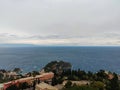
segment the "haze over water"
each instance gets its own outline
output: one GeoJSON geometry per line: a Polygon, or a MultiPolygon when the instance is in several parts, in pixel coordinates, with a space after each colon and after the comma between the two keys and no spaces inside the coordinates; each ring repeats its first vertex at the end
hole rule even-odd
{"type": "Polygon", "coordinates": [[[9,47],[5,48],[0,48],[0,69],[7,69],[9,70],[14,68],[17,67],[21,68],[24,71],[22,72],[27,72],[35,70],[39,70],[43,68],[48,62],[55,60],[61,60],[69,62],[73,65],[73,69],[77,69],[79,68],[83,70],[95,72],[101,69],[113,71],[112,72],[120,73],[120,65],[119,67],[120,61],[120,47],[19,47],[13,48],[11,47],[7,48],[9,47]]]}

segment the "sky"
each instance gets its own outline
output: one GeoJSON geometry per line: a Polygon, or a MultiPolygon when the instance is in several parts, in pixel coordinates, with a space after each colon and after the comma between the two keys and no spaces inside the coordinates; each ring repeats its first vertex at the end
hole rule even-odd
{"type": "Polygon", "coordinates": [[[120,44],[120,0],[0,0],[0,44],[23,44],[44,45],[48,45],[55,46],[53,45],[62,46],[92,46],[111,46],[111,45],[115,46],[119,46],[120,44]]]}

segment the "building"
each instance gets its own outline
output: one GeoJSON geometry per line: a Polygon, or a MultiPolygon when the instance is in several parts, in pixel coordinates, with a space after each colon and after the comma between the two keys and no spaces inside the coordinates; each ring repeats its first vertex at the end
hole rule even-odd
{"type": "MultiPolygon", "coordinates": [[[[54,77],[54,73],[50,72],[48,73],[44,73],[40,75],[38,75],[34,77],[28,77],[19,79],[5,83],[4,82],[3,86],[1,84],[1,88],[3,87],[4,87],[4,90],[7,90],[5,89],[12,85],[17,85],[18,87],[20,83],[22,83],[26,82],[30,85],[33,84],[33,81],[37,81],[35,82],[42,81],[49,81],[54,77]]],[[[0,89],[1,90],[2,90],[2,89],[0,89]]]]}
{"type": "Polygon", "coordinates": [[[14,84],[11,82],[6,82],[8,83],[4,83],[4,90],[5,90],[10,86],[14,84]]]}
{"type": "Polygon", "coordinates": [[[52,79],[54,77],[54,73],[50,72],[48,73],[44,73],[40,75],[37,75],[37,76],[33,78],[38,79],[41,81],[44,81],[52,79]]]}
{"type": "Polygon", "coordinates": [[[43,82],[41,83],[37,85],[36,84],[36,89],[34,90],[59,90],[57,88],[43,82]]]}

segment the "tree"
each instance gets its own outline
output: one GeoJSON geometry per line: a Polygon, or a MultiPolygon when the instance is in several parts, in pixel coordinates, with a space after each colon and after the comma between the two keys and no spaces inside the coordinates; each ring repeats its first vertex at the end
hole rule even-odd
{"type": "Polygon", "coordinates": [[[109,90],[120,90],[119,82],[118,81],[118,77],[116,73],[113,73],[114,78],[110,80],[109,81],[106,85],[106,89],[109,90]]]}
{"type": "Polygon", "coordinates": [[[3,73],[0,73],[0,80],[2,80],[4,76],[3,73]]]}
{"type": "Polygon", "coordinates": [[[40,75],[40,73],[36,71],[33,71],[32,74],[33,77],[37,76],[35,75],[40,75]]]}
{"type": "Polygon", "coordinates": [[[21,83],[19,87],[23,90],[24,89],[28,88],[28,86],[29,86],[27,82],[22,82],[24,83],[21,83]]]}
{"type": "Polygon", "coordinates": [[[10,86],[5,90],[20,90],[16,85],[12,85],[10,86]]]}
{"type": "Polygon", "coordinates": [[[52,77],[52,84],[53,86],[58,84],[58,82],[55,76],[53,79],[52,77]]]}
{"type": "Polygon", "coordinates": [[[99,81],[103,81],[103,80],[108,78],[108,76],[105,72],[104,70],[99,70],[101,71],[97,72],[96,76],[97,74],[97,76],[96,80],[99,81]]]}
{"type": "Polygon", "coordinates": [[[86,86],[73,86],[69,88],[64,88],[61,90],[98,90],[100,89],[96,88],[90,86],[84,85],[86,86]]]}
{"type": "Polygon", "coordinates": [[[13,71],[20,74],[22,71],[20,68],[15,68],[13,71]]]}
{"type": "Polygon", "coordinates": [[[65,88],[70,88],[72,86],[72,82],[70,81],[69,81],[65,84],[65,88]]]}
{"type": "Polygon", "coordinates": [[[96,81],[92,83],[91,86],[97,88],[99,88],[99,90],[104,90],[104,86],[105,86],[103,82],[97,81],[96,81]]]}

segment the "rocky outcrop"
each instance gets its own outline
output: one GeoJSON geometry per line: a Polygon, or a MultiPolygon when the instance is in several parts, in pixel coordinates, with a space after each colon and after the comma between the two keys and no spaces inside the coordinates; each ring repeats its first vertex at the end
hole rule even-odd
{"type": "Polygon", "coordinates": [[[59,73],[61,73],[65,70],[71,69],[72,65],[70,63],[62,61],[53,61],[49,63],[44,67],[45,72],[50,72],[50,71],[54,72],[58,74],[59,73]]]}

